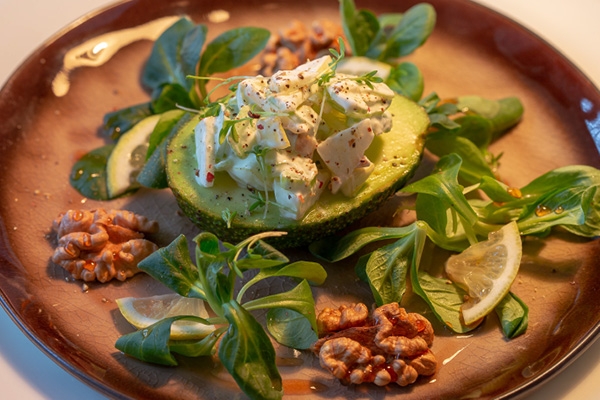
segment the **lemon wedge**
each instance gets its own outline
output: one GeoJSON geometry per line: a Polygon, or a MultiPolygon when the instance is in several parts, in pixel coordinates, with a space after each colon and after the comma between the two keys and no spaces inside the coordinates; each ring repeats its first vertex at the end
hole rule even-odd
{"type": "MultiPolygon", "coordinates": [[[[204,318],[208,318],[209,316],[203,300],[195,298],[187,298],[175,293],[139,298],[131,297],[121,298],[116,300],[117,305],[124,318],[131,324],[139,329],[145,328],[155,323],[164,318],[181,315],[192,315],[204,318]]],[[[171,329],[170,338],[175,340],[192,339],[200,339],[206,336],[215,329],[214,325],[206,325],[199,322],[188,320],[178,320],[172,324],[171,329]]]]}
{"type": "Polygon", "coordinates": [[[106,169],[108,194],[111,199],[124,193],[135,185],[136,179],[146,160],[149,138],[158,122],[161,115],[153,115],[143,119],[120,137],[116,145],[108,158],[106,169]]]}
{"type": "Polygon", "coordinates": [[[465,324],[470,325],[486,316],[495,308],[510,290],[511,286],[517,275],[521,261],[522,251],[522,245],[520,233],[517,224],[513,221],[497,231],[490,233],[487,240],[474,244],[461,253],[450,257],[446,263],[445,270],[451,280],[468,291],[469,299],[460,307],[465,324]]]}

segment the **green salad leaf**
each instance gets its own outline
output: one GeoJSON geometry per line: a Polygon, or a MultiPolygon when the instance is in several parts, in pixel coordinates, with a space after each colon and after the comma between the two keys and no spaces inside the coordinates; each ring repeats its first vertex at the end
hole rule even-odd
{"type": "Polygon", "coordinates": [[[178,110],[179,108],[188,109],[194,109],[196,105],[186,88],[179,84],[166,84],[161,86],[153,92],[153,95],[151,103],[151,108],[154,114],[162,114],[172,110],[178,110]]]}
{"type": "Polygon", "coordinates": [[[135,105],[104,114],[102,130],[104,135],[114,140],[116,140],[123,134],[133,127],[136,124],[145,118],[153,114],[150,102],[147,102],[135,105]]]}
{"type": "Polygon", "coordinates": [[[310,348],[317,340],[318,336],[310,322],[300,313],[291,309],[283,308],[271,308],[267,314],[267,327],[270,334],[275,338],[277,342],[287,347],[306,348],[310,348]]]}
{"type": "Polygon", "coordinates": [[[350,48],[355,56],[361,56],[366,55],[375,39],[378,35],[380,30],[380,24],[375,14],[368,10],[357,10],[353,0],[340,0],[340,14],[342,18],[342,26],[346,37],[349,43],[350,48]]]}
{"type": "MultiPolygon", "coordinates": [[[[576,235],[592,238],[600,236],[600,208],[597,201],[600,171],[590,166],[566,166],[547,172],[521,188],[511,188],[486,174],[473,186],[466,188],[458,182],[463,160],[458,154],[452,153],[440,157],[432,173],[406,186],[400,191],[415,194],[416,221],[405,227],[367,227],[358,229],[338,238],[327,238],[312,244],[309,249],[314,255],[330,262],[337,262],[357,253],[367,245],[380,241],[386,241],[382,246],[361,256],[355,268],[359,277],[367,282],[377,304],[401,301],[407,289],[407,280],[410,279],[412,291],[425,301],[439,320],[455,332],[462,333],[472,330],[476,326],[466,326],[461,320],[460,308],[464,301],[465,291],[446,277],[422,268],[420,262],[426,237],[436,246],[452,252],[461,252],[511,221],[516,221],[522,235],[547,235],[553,227],[560,227],[576,235]],[[486,196],[485,200],[480,196],[474,196],[478,192],[486,196]]],[[[528,324],[528,307],[514,294],[510,292],[496,308],[506,338],[513,338],[525,332],[528,324]]]]}
{"type": "Polygon", "coordinates": [[[275,340],[284,345],[305,350],[317,339],[317,328],[314,301],[310,284],[317,285],[325,281],[327,274],[320,264],[312,262],[300,262],[290,263],[288,258],[263,240],[272,236],[280,236],[282,232],[268,232],[253,236],[235,245],[221,242],[215,235],[204,231],[195,237],[195,262],[192,261],[186,237],[180,234],[171,244],[158,250],[140,262],[139,268],[182,296],[204,299],[216,316],[206,319],[189,316],[165,318],[147,328],[127,334],[118,339],[115,346],[125,353],[144,361],[168,365],[178,365],[174,353],[189,357],[207,356],[217,352],[220,360],[247,396],[254,399],[281,398],[282,394],[281,378],[275,363],[275,352],[267,332],[251,312],[258,310],[267,310],[267,330],[275,340]],[[196,341],[170,339],[170,327],[177,319],[189,319],[209,325],[221,325],[206,338],[196,341]],[[245,301],[244,293],[259,282],[276,277],[289,278],[300,283],[289,290],[245,301]],[[218,351],[215,344],[220,340],[218,351]]]}
{"type": "Polygon", "coordinates": [[[517,97],[509,97],[496,100],[488,99],[478,96],[470,95],[472,96],[461,96],[457,98],[456,102],[458,109],[469,115],[477,115],[486,119],[491,123],[491,141],[495,140],[518,122],[522,117],[524,110],[522,103],[517,97]]]}
{"type": "Polygon", "coordinates": [[[193,297],[202,299],[206,298],[205,292],[201,285],[197,284],[198,276],[198,272],[193,263],[189,253],[187,240],[184,235],[180,235],[167,246],[159,249],[151,255],[139,263],[138,267],[173,291],[184,297],[193,297]]]}
{"type": "Polygon", "coordinates": [[[369,10],[357,9],[353,0],[340,0],[340,14],[342,18],[342,27],[354,56],[366,56],[373,59],[393,64],[397,59],[408,55],[424,44],[432,32],[436,21],[436,14],[434,8],[426,3],[421,3],[412,7],[402,14],[387,15],[379,19],[369,10]]]}
{"type": "Polygon", "coordinates": [[[106,180],[106,164],[114,145],[110,144],[91,151],[83,156],[73,165],[69,179],[71,186],[77,190],[86,197],[101,200],[106,200],[109,198],[106,180]]]}
{"type": "Polygon", "coordinates": [[[433,31],[436,21],[436,12],[432,5],[425,3],[420,3],[413,6],[405,12],[399,22],[388,34],[386,30],[380,31],[379,40],[376,41],[376,45],[371,47],[366,56],[384,61],[409,55],[425,43],[433,31]]]}
{"type": "Polygon", "coordinates": [[[529,310],[526,304],[512,292],[509,292],[495,309],[495,311],[499,318],[505,336],[510,339],[514,338],[526,332],[528,322],[528,316],[529,310]]]}
{"type": "Polygon", "coordinates": [[[424,44],[433,31],[436,20],[436,14],[434,8],[426,3],[417,4],[402,14],[384,14],[378,17],[371,11],[364,9],[357,9],[353,0],[340,0],[340,14],[342,21],[342,27],[353,56],[370,58],[390,65],[390,72],[385,78],[385,83],[396,92],[416,101],[420,99],[423,93],[424,85],[422,73],[414,63],[408,62],[399,62],[399,59],[413,53],[416,49],[424,44]]]}
{"type": "Polygon", "coordinates": [[[148,188],[159,189],[167,188],[168,184],[166,174],[167,145],[169,140],[181,127],[192,116],[188,113],[178,109],[173,109],[162,114],[149,139],[149,145],[146,156],[146,161],[136,178],[137,182],[141,185],[148,188]]]}
{"type": "Polygon", "coordinates": [[[422,74],[418,67],[413,62],[402,62],[390,68],[390,72],[385,82],[391,89],[398,93],[402,94],[416,102],[420,100],[422,97],[424,89],[424,79],[422,74]]]}
{"type": "Polygon", "coordinates": [[[223,315],[229,323],[229,327],[222,337],[218,352],[219,358],[229,372],[246,395],[253,399],[281,399],[283,395],[282,379],[276,366],[276,355],[270,340],[261,326],[252,315],[236,302],[233,300],[223,305],[223,315]]]}
{"type": "Polygon", "coordinates": [[[218,336],[213,332],[201,340],[192,342],[188,341],[180,341],[181,343],[170,341],[171,327],[175,321],[184,320],[189,320],[202,323],[209,325],[208,321],[202,318],[189,315],[182,315],[162,319],[148,327],[122,336],[116,341],[115,346],[117,349],[138,359],[149,363],[173,366],[178,365],[177,360],[172,353],[181,353],[183,348],[196,356],[205,355],[210,355],[210,349],[206,349],[207,342],[214,345],[218,336]]]}
{"type": "Polygon", "coordinates": [[[469,243],[477,243],[475,227],[478,218],[463,192],[464,187],[457,182],[462,160],[457,154],[452,154],[440,158],[433,173],[426,177],[410,184],[401,190],[406,193],[417,193],[416,208],[419,220],[425,221],[449,242],[459,234],[464,235],[469,243]]]}
{"type": "Polygon", "coordinates": [[[226,72],[243,65],[250,60],[264,48],[270,36],[270,32],[263,28],[240,27],[227,31],[220,35],[208,44],[200,59],[199,69],[197,75],[205,77],[222,72],[226,72]]]}
{"type": "Polygon", "coordinates": [[[460,308],[463,303],[465,292],[457,285],[443,277],[437,277],[420,268],[420,261],[423,250],[425,246],[426,232],[426,225],[421,224],[418,235],[415,240],[416,252],[416,260],[412,264],[410,276],[413,290],[420,297],[428,304],[436,317],[454,332],[463,333],[472,330],[476,326],[467,326],[462,321],[460,312],[460,308]]]}
{"type": "Polygon", "coordinates": [[[167,84],[177,84],[189,91],[194,83],[186,78],[195,74],[200,54],[205,42],[208,28],[203,24],[198,25],[186,17],[181,18],[162,33],[155,43],[142,74],[142,83],[153,91],[158,89],[167,84]]]}
{"type": "Polygon", "coordinates": [[[600,206],[596,200],[598,195],[600,183],[600,171],[594,167],[582,165],[572,165],[555,169],[544,174],[517,190],[510,190],[513,194],[509,199],[504,195],[497,195],[505,185],[499,182],[489,179],[482,180],[481,190],[490,197],[490,201],[477,203],[477,212],[481,214],[484,221],[491,223],[500,223],[517,215],[519,228],[524,235],[546,235],[553,226],[560,226],[576,235],[587,237],[595,237],[600,235],[600,206]],[[501,200],[501,204],[496,203],[501,200]]]}
{"type": "Polygon", "coordinates": [[[415,236],[417,233],[417,225],[414,224],[407,227],[401,228],[396,228],[397,233],[396,237],[396,241],[386,244],[372,252],[364,258],[357,268],[362,269],[357,273],[369,284],[376,303],[379,306],[394,302],[400,302],[405,293],[407,285],[406,278],[409,271],[415,255],[415,236]]]}
{"type": "Polygon", "coordinates": [[[494,156],[489,150],[489,146],[497,139],[520,121],[523,114],[523,106],[519,99],[514,97],[509,97],[497,100],[488,99],[478,96],[462,96],[455,99],[450,99],[442,102],[437,93],[433,93],[419,101],[428,113],[433,128],[427,136],[426,145],[427,150],[438,157],[442,157],[454,153],[461,157],[462,163],[459,173],[460,181],[468,185],[476,184],[485,176],[494,178],[499,165],[499,157],[494,156]]]}

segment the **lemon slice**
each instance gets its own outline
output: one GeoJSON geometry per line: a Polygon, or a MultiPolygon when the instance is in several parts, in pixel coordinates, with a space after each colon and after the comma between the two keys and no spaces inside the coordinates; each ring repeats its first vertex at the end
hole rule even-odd
{"type": "MultiPolygon", "coordinates": [[[[195,298],[189,298],[181,296],[175,292],[169,294],[152,296],[141,298],[129,297],[117,299],[116,302],[121,313],[128,322],[139,329],[145,328],[155,323],[164,318],[181,315],[192,315],[204,318],[208,318],[209,316],[203,300],[195,298]]],[[[190,339],[200,339],[206,336],[215,329],[214,325],[206,325],[199,322],[188,320],[179,320],[172,324],[171,329],[170,338],[175,340],[190,339]]]]}
{"type": "Polygon", "coordinates": [[[145,162],[148,146],[149,138],[160,118],[160,115],[153,115],[143,119],[120,137],[116,145],[108,158],[106,170],[108,195],[112,198],[116,197],[124,193],[135,184],[135,180],[145,162]]]}
{"type": "Polygon", "coordinates": [[[377,71],[376,77],[377,76],[385,80],[389,76],[391,68],[389,64],[368,58],[369,57],[355,56],[353,57],[343,58],[337,66],[336,71],[337,72],[358,76],[362,76],[373,71],[377,71]]]}
{"type": "Polygon", "coordinates": [[[469,299],[462,305],[461,310],[465,324],[469,325],[481,319],[492,311],[496,307],[509,291],[511,286],[517,275],[519,269],[522,253],[522,246],[520,233],[517,224],[513,221],[497,231],[490,233],[487,240],[474,244],[461,253],[450,257],[446,264],[445,269],[450,279],[468,291],[469,299]]]}

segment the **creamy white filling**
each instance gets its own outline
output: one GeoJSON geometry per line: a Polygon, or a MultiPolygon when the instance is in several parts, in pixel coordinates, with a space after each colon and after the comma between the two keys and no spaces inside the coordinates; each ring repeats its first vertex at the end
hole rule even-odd
{"type": "Polygon", "coordinates": [[[394,95],[393,91],[384,84],[375,82],[368,84],[359,78],[341,74],[331,75],[331,57],[325,56],[288,71],[279,71],[269,78],[260,76],[240,81],[234,98],[217,117],[204,118],[195,128],[198,168],[195,180],[201,185],[209,188],[213,184],[215,171],[226,171],[241,186],[263,191],[273,191],[281,215],[286,218],[301,219],[325,190],[352,196],[365,182],[375,167],[364,154],[374,137],[391,129],[391,115],[386,111],[394,95]]]}

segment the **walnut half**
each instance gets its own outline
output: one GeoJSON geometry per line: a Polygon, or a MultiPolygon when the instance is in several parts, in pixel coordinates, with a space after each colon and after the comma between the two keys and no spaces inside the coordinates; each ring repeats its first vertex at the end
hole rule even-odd
{"type": "Polygon", "coordinates": [[[107,282],[114,278],[123,281],[140,271],[137,266],[140,261],[158,249],[157,245],[148,240],[144,239],[144,234],[157,232],[158,228],[158,223],[126,210],[111,210],[98,209],[90,211],[70,210],[58,216],[53,222],[53,229],[57,233],[58,245],[52,257],[52,261],[65,269],[75,278],[88,282],[92,281],[107,282]]]}
{"type": "Polygon", "coordinates": [[[396,303],[390,303],[374,310],[370,319],[365,316],[366,305],[341,306],[339,310],[325,309],[317,316],[318,325],[325,335],[312,346],[312,350],[318,355],[321,366],[329,371],[344,383],[359,384],[365,382],[372,382],[379,386],[383,386],[393,383],[404,386],[414,383],[419,375],[428,376],[433,375],[437,368],[437,361],[430,348],[434,338],[433,328],[428,320],[419,314],[407,312],[396,303]]]}

